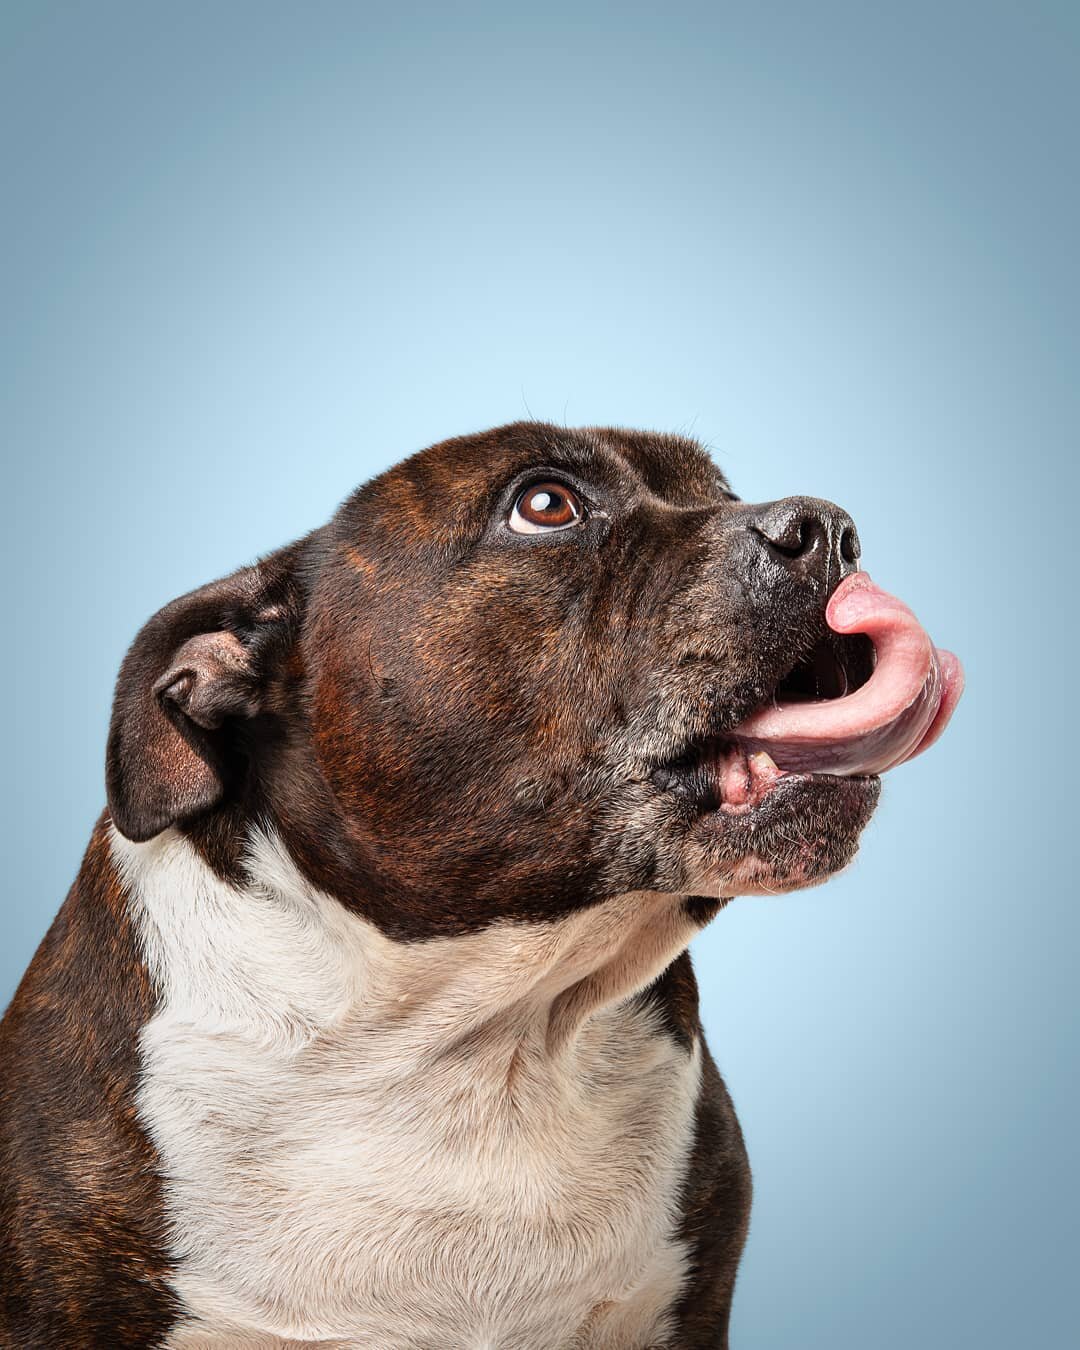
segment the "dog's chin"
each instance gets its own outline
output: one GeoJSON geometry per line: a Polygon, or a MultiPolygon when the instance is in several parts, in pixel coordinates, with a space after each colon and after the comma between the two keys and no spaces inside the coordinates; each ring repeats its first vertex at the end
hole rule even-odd
{"type": "Polygon", "coordinates": [[[880,777],[873,775],[842,777],[825,774],[777,773],[761,784],[754,784],[736,800],[705,801],[690,825],[685,838],[683,854],[692,889],[699,893],[726,896],[780,893],[818,885],[848,865],[856,855],[862,831],[870,819],[880,795],[880,777]]]}

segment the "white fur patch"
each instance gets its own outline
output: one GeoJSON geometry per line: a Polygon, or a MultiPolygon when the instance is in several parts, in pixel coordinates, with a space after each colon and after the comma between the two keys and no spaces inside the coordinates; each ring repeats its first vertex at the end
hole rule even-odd
{"type": "Polygon", "coordinates": [[[406,1350],[633,1350],[664,1345],[669,1311],[685,1280],[685,1254],[676,1238],[677,1201],[691,1146],[700,1061],[659,1032],[653,1014],[624,1001],[661,971],[696,931],[673,896],[636,893],[551,923],[499,924],[475,935],[410,944],[394,942],[306,883],[279,842],[261,835],[251,845],[252,883],[241,890],[218,879],[180,834],[169,830],[145,845],[112,837],[161,1004],[141,1035],[140,1113],[163,1162],[177,1292],[189,1317],[168,1343],[170,1348],[310,1345],[406,1350]]]}

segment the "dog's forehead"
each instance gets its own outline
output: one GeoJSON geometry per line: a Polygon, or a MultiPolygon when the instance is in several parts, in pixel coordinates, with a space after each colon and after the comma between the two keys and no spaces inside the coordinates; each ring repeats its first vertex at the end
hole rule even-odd
{"type": "Polygon", "coordinates": [[[447,542],[455,534],[476,528],[509,484],[531,469],[559,471],[578,476],[601,489],[615,485],[647,492],[677,507],[709,507],[731,492],[724,474],[699,443],[681,436],[613,427],[568,428],[540,422],[520,422],[440,442],[407,458],[353,494],[341,510],[343,525],[393,525],[429,542],[447,542]]]}
{"type": "Polygon", "coordinates": [[[479,489],[485,486],[499,490],[509,478],[531,467],[562,468],[603,482],[616,477],[637,477],[650,492],[675,504],[699,505],[713,502],[717,494],[729,491],[724,476],[702,446],[689,438],[654,432],[603,426],[571,428],[536,422],[518,422],[476,435],[445,441],[419,453],[399,468],[424,467],[435,481],[441,477],[457,488],[467,483],[479,489]]]}
{"type": "Polygon", "coordinates": [[[675,505],[706,506],[715,504],[717,498],[729,495],[730,487],[724,474],[701,444],[689,438],[671,434],[607,427],[587,429],[579,433],[601,446],[605,453],[613,453],[629,465],[651,493],[675,505]]]}

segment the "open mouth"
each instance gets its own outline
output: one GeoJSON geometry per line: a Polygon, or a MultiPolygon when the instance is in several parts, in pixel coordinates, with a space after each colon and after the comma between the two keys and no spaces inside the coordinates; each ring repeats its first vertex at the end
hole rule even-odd
{"type": "Polygon", "coordinates": [[[936,648],[910,609],[859,572],[847,577],[831,596],[825,613],[830,635],[780,681],[767,703],[720,738],[707,739],[652,775],[657,785],[697,796],[707,809],[743,814],[758,805],[786,777],[868,778],[886,771],[926,750],[942,733],[963,690],[963,671],[954,654],[936,648]]]}

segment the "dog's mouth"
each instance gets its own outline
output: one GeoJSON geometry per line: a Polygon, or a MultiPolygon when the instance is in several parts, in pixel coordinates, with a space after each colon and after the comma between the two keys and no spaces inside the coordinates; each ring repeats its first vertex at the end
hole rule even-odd
{"type": "Polygon", "coordinates": [[[658,787],[695,797],[704,809],[739,814],[753,810],[786,778],[869,779],[914,757],[930,746],[943,732],[963,689],[963,670],[954,654],[936,648],[910,609],[859,572],[845,579],[830,598],[825,614],[830,633],[780,680],[766,702],[729,731],[691,743],[678,758],[656,768],[651,778],[658,787]]]}

